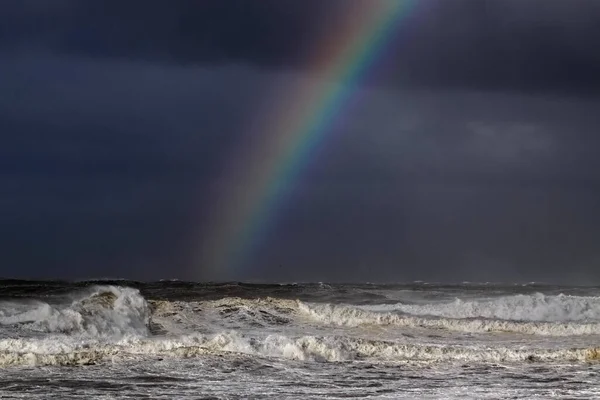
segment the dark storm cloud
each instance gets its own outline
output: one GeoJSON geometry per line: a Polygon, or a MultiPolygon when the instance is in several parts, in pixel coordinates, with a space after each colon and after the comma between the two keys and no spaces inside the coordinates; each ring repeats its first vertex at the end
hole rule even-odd
{"type": "Polygon", "coordinates": [[[285,0],[268,0],[259,2],[243,0],[221,1],[211,0],[199,2],[194,0],[177,0],[172,2],[135,0],[128,2],[110,1],[99,3],[85,3],[74,0],[63,0],[51,5],[35,0],[24,1],[9,1],[4,4],[4,42],[7,47],[38,45],[62,52],[105,57],[119,57],[178,62],[196,62],[245,61],[262,64],[283,64],[301,60],[303,42],[307,47],[311,38],[311,27],[318,24],[320,12],[331,8],[327,3],[311,0],[304,2],[285,0]]]}
{"type": "MultiPolygon", "coordinates": [[[[82,159],[82,154],[92,155],[97,166],[101,167],[104,161],[126,163],[122,166],[145,171],[162,162],[173,168],[186,167],[199,161],[210,164],[218,149],[228,146],[232,136],[213,134],[217,131],[232,132],[240,121],[230,117],[249,112],[248,100],[260,92],[260,86],[247,86],[248,80],[234,68],[218,70],[203,70],[155,67],[139,64],[92,62],[86,59],[42,57],[15,58],[0,64],[0,71],[4,78],[0,83],[3,95],[0,101],[2,120],[5,130],[15,133],[4,138],[22,150],[40,151],[44,157],[55,157],[54,161],[45,167],[59,167],[61,162],[80,162],[86,164],[91,160],[82,159]],[[230,87],[223,87],[225,81],[230,87]]],[[[13,158],[7,146],[3,146],[3,162],[8,163],[13,158]]]]}
{"type": "MultiPolygon", "coordinates": [[[[381,67],[385,80],[358,90],[352,108],[343,107],[338,125],[324,137],[279,210],[272,210],[273,227],[246,267],[230,279],[291,280],[547,280],[584,283],[600,277],[596,266],[600,259],[595,239],[600,235],[599,102],[598,3],[594,1],[469,1],[421,0],[400,28],[381,67]]],[[[5,0],[0,15],[0,219],[0,275],[48,277],[120,276],[141,279],[173,278],[212,279],[194,256],[214,227],[207,226],[219,185],[245,184],[222,176],[244,137],[267,134],[254,124],[278,117],[277,106],[299,86],[322,89],[337,82],[324,82],[308,72],[310,55],[347,1],[245,0],[87,2],[72,0],[5,0]]]]}
{"type": "Polygon", "coordinates": [[[593,238],[599,233],[600,212],[593,204],[600,199],[600,165],[595,154],[600,145],[597,135],[599,102],[590,100],[580,101],[527,96],[466,92],[396,92],[375,90],[360,96],[369,100],[349,114],[320,157],[290,197],[272,235],[261,250],[259,266],[284,279],[293,279],[293,271],[317,260],[323,264],[320,270],[315,269],[316,279],[392,280],[431,277],[442,280],[568,280],[581,283],[599,277],[593,267],[600,257],[593,238]],[[290,265],[280,273],[275,265],[290,265]]]}
{"type": "MultiPolygon", "coordinates": [[[[75,0],[62,0],[49,3],[41,0],[8,0],[2,3],[1,29],[2,47],[16,49],[36,47],[64,53],[103,57],[133,58],[176,63],[246,63],[268,67],[310,67],[311,53],[325,35],[335,34],[336,18],[350,7],[348,1],[294,0],[230,0],[126,1],[82,2],[75,0]]],[[[483,89],[562,92],[578,94],[597,94],[600,90],[600,52],[600,4],[595,0],[560,1],[556,0],[502,0],[492,1],[470,0],[420,0],[413,3],[412,10],[399,25],[397,32],[389,47],[385,69],[393,81],[406,85],[483,89]]],[[[371,2],[376,0],[354,0],[371,2]]]]}
{"type": "MultiPolygon", "coordinates": [[[[402,91],[365,88],[355,95],[362,100],[344,112],[337,127],[325,137],[313,159],[281,208],[273,213],[274,227],[245,270],[227,278],[273,280],[464,280],[559,279],[563,267],[569,267],[571,281],[598,275],[589,266],[600,257],[595,245],[600,219],[595,202],[598,198],[598,105],[596,101],[457,91],[402,91]]],[[[71,277],[116,276],[144,279],[169,278],[212,279],[194,257],[210,229],[204,226],[214,203],[214,185],[236,184],[223,179],[222,172],[242,135],[261,133],[249,126],[257,117],[268,120],[276,110],[259,105],[274,85],[283,96],[296,87],[332,85],[301,74],[259,72],[245,67],[208,67],[154,66],[143,63],[29,55],[2,61],[0,109],[1,143],[0,147],[3,275],[71,277]]]]}
{"type": "Polygon", "coordinates": [[[0,103],[0,167],[2,221],[1,248],[6,261],[2,275],[15,266],[23,266],[20,274],[38,276],[131,276],[162,277],[164,265],[182,265],[190,230],[202,221],[202,199],[213,176],[217,174],[246,114],[252,112],[251,100],[261,92],[261,79],[247,79],[248,72],[237,68],[208,69],[151,67],[145,64],[100,62],[80,59],[39,56],[5,58],[0,64],[2,97],[0,103]]]}

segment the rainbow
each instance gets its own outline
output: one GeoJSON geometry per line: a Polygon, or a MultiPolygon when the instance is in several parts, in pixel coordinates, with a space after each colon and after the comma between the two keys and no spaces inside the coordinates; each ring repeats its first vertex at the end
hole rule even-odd
{"type": "Polygon", "coordinates": [[[204,233],[205,239],[199,257],[202,262],[203,278],[229,279],[240,274],[240,269],[265,233],[286,193],[298,178],[305,165],[310,161],[317,146],[326,137],[352,100],[357,89],[375,63],[380,59],[396,28],[410,13],[415,6],[415,0],[360,0],[347,3],[348,7],[340,11],[344,14],[326,31],[334,33],[322,41],[310,63],[311,70],[318,71],[326,84],[320,85],[302,83],[276,97],[280,103],[268,108],[269,120],[250,124],[250,141],[241,145],[239,154],[231,159],[231,163],[220,182],[227,182],[227,188],[219,191],[220,195],[215,196],[216,205],[211,214],[212,219],[204,233]]]}

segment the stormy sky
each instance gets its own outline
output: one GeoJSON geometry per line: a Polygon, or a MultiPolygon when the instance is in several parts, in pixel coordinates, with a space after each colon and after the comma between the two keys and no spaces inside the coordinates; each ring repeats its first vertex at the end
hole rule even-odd
{"type": "Polygon", "coordinates": [[[541,281],[563,283],[600,283],[600,76],[600,2],[593,0],[417,0],[392,35],[379,61],[356,89],[355,98],[294,183],[263,240],[240,269],[216,276],[198,251],[208,240],[216,188],[234,184],[222,172],[251,133],[250,121],[277,117],[275,105],[296,86],[328,85],[310,61],[322,40],[335,33],[336,20],[353,11],[355,3],[398,0],[189,0],[153,1],[3,0],[0,9],[0,276],[27,278],[99,278],[292,281],[541,281]]]}

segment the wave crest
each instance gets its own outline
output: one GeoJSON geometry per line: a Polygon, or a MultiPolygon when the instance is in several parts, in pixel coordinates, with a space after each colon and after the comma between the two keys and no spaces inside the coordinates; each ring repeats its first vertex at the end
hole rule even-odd
{"type": "Polygon", "coordinates": [[[549,322],[568,322],[572,321],[583,322],[600,322],[600,297],[560,295],[545,295],[541,293],[537,293],[529,295],[515,295],[482,300],[471,300],[467,301],[459,299],[449,303],[417,304],[401,304],[369,306],[363,308],[373,311],[397,311],[419,316],[432,316],[459,319],[472,318],[480,318],[522,321],[549,322]]]}
{"type": "Polygon", "coordinates": [[[232,331],[211,335],[192,335],[187,337],[131,340],[111,344],[73,345],[60,351],[48,342],[25,339],[18,339],[11,342],[0,340],[0,366],[15,365],[82,365],[147,356],[170,357],[194,357],[209,354],[219,355],[226,354],[281,358],[301,361],[334,362],[365,360],[376,362],[433,363],[478,362],[587,362],[600,360],[600,347],[566,349],[556,348],[519,348],[435,345],[408,343],[339,336],[310,336],[290,337],[279,334],[275,334],[264,337],[245,336],[232,331]]]}
{"type": "Polygon", "coordinates": [[[50,304],[42,301],[30,302],[8,302],[0,303],[0,325],[11,326],[30,331],[48,333],[78,333],[94,336],[136,334],[146,335],[150,314],[148,305],[137,289],[111,286],[95,286],[85,291],[75,294],[70,304],[50,304]]]}
{"type": "Polygon", "coordinates": [[[410,328],[419,328],[442,329],[471,333],[506,332],[534,335],[557,336],[587,335],[600,334],[600,323],[576,323],[530,322],[484,319],[480,318],[468,319],[438,318],[430,318],[405,315],[394,312],[376,312],[357,307],[345,305],[319,304],[311,304],[299,302],[299,310],[305,315],[312,319],[321,323],[333,325],[355,327],[363,325],[388,325],[410,328]]]}

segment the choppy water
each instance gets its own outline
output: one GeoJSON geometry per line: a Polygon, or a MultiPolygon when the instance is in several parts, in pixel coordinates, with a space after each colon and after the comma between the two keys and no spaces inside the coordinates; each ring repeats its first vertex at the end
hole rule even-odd
{"type": "Polygon", "coordinates": [[[383,399],[468,398],[600,398],[600,288],[555,287],[539,285],[438,285],[421,283],[408,285],[336,285],[314,284],[291,285],[199,284],[179,282],[138,283],[125,281],[80,283],[0,281],[0,398],[55,399],[104,398],[163,398],[168,399],[237,398],[379,398],[383,399]]]}

